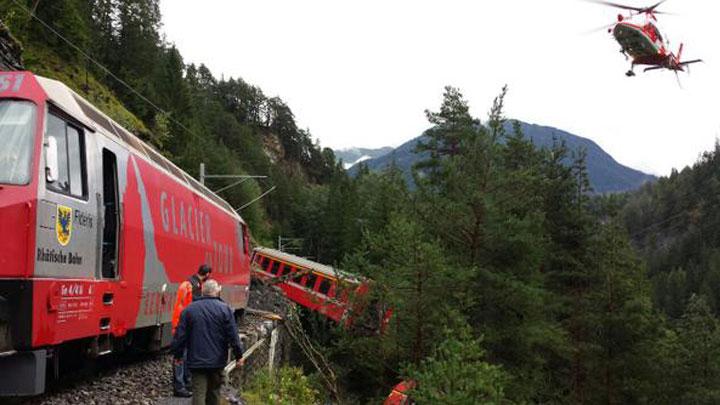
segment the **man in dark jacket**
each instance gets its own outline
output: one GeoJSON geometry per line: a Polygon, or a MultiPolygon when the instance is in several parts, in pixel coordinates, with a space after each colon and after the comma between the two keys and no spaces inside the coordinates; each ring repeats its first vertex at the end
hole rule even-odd
{"type": "MultiPolygon", "coordinates": [[[[197,300],[202,296],[201,291],[203,282],[209,279],[212,270],[210,266],[203,264],[198,269],[197,273],[190,277],[179,286],[172,317],[172,332],[174,336],[180,320],[180,316],[183,311],[193,300],[197,300]]],[[[190,374],[183,356],[183,361],[173,365],[173,388],[175,396],[184,397],[188,397],[192,396],[190,391],[191,379],[190,374]]]]}
{"type": "Polygon", "coordinates": [[[223,301],[219,298],[220,286],[215,280],[207,280],[202,287],[202,297],[194,301],[182,312],[172,345],[175,362],[182,361],[183,351],[187,348],[187,366],[192,373],[193,405],[214,405],[219,403],[220,391],[223,380],[222,373],[227,361],[228,346],[232,348],[238,365],[242,366],[242,357],[243,349],[239,339],[237,327],[232,309],[223,301]]]}

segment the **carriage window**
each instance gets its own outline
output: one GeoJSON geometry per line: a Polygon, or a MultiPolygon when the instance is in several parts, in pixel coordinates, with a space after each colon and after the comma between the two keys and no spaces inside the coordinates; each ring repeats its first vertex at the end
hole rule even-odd
{"type": "Polygon", "coordinates": [[[320,283],[319,290],[320,294],[328,295],[329,292],[332,284],[331,281],[325,278],[322,278],[320,283]]]}
{"type": "Polygon", "coordinates": [[[314,273],[310,273],[308,274],[307,274],[304,285],[308,288],[313,289],[317,280],[317,275],[313,274],[314,273]]]}
{"type": "Polygon", "coordinates": [[[305,274],[302,270],[300,270],[298,271],[297,269],[293,268],[293,273],[298,273],[298,274],[293,276],[292,279],[293,282],[299,284],[301,284],[301,282],[305,274]]]}
{"type": "Polygon", "coordinates": [[[282,276],[284,276],[288,274],[293,271],[294,271],[294,268],[290,266],[287,265],[283,267],[282,272],[282,276]]]}
{"type": "Polygon", "coordinates": [[[57,144],[58,166],[58,177],[55,182],[47,183],[48,189],[58,192],[82,198],[86,197],[87,192],[85,167],[84,166],[85,158],[84,137],[82,131],[68,123],[64,120],[51,113],[48,118],[46,138],[52,137],[55,138],[57,144]]]}
{"type": "Polygon", "coordinates": [[[269,273],[276,274],[272,272],[274,271],[277,272],[277,268],[281,265],[277,262],[273,260],[269,259],[267,264],[265,266],[265,271],[267,271],[269,273]]]}
{"type": "Polygon", "coordinates": [[[271,274],[275,275],[277,274],[280,267],[280,262],[274,261],[271,268],[271,274]]]}

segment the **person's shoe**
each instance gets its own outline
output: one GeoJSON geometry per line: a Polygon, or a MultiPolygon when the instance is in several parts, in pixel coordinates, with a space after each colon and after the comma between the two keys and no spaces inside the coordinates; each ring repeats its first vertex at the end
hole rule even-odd
{"type": "Polygon", "coordinates": [[[193,396],[192,392],[185,390],[181,390],[183,391],[174,391],[174,395],[175,397],[179,397],[188,398],[193,396]]]}

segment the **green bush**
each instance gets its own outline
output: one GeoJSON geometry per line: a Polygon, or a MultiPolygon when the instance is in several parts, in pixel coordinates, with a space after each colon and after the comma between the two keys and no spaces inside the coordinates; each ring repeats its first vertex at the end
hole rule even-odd
{"type": "Polygon", "coordinates": [[[290,367],[285,366],[274,372],[264,370],[256,375],[247,388],[243,393],[243,397],[249,405],[263,405],[267,404],[280,405],[312,405],[320,403],[320,394],[312,385],[307,376],[305,376],[300,368],[290,367]]]}

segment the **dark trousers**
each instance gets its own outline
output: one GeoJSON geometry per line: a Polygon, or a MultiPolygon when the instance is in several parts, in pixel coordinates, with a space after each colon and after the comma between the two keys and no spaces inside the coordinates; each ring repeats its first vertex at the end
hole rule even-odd
{"type": "Polygon", "coordinates": [[[173,363],[173,386],[174,392],[190,391],[191,377],[190,371],[187,367],[187,351],[185,351],[183,356],[182,363],[178,364],[173,363]]]}
{"type": "Polygon", "coordinates": [[[193,390],[192,405],[218,405],[220,401],[220,391],[223,381],[223,369],[192,369],[192,386],[193,390]]]}

